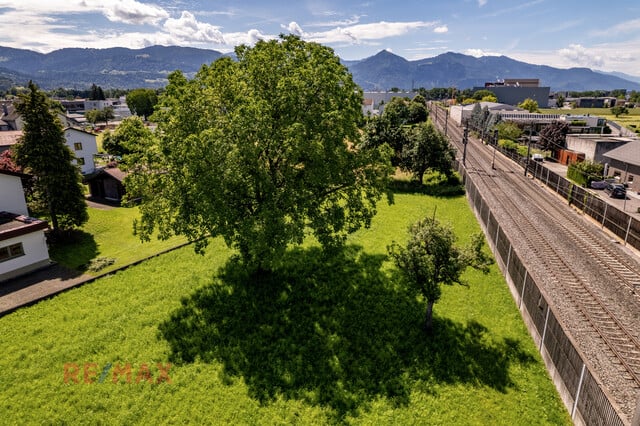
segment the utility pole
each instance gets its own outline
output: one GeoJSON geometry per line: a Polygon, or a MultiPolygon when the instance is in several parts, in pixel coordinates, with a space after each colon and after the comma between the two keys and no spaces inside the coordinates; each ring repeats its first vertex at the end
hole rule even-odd
{"type": "Polygon", "coordinates": [[[445,110],[445,129],[444,133],[445,137],[447,136],[448,124],[449,109],[445,110]]]}
{"type": "Polygon", "coordinates": [[[493,138],[493,142],[494,148],[493,152],[492,165],[492,169],[495,170],[495,159],[498,141],[498,131],[496,128],[494,131],[493,138]]]}
{"type": "Polygon", "coordinates": [[[468,135],[469,129],[465,125],[464,130],[462,144],[463,142],[463,165],[466,169],[466,156],[468,139],[468,135]]]}
{"type": "Polygon", "coordinates": [[[527,175],[530,158],[531,141],[533,124],[531,124],[529,128],[529,134],[527,151],[527,155],[524,172],[524,176],[526,177],[527,175]]]}

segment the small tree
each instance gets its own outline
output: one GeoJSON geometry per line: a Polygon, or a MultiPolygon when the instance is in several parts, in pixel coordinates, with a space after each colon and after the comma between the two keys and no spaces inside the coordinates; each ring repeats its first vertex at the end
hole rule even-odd
{"type": "Polygon", "coordinates": [[[155,90],[141,88],[139,89],[135,89],[128,93],[126,97],[127,105],[133,114],[143,117],[145,121],[154,112],[154,108],[158,101],[158,98],[155,90]]]}
{"type": "Polygon", "coordinates": [[[540,137],[539,142],[543,150],[553,150],[555,151],[564,147],[565,145],[565,140],[570,128],[569,124],[564,121],[554,121],[554,122],[544,127],[539,134],[540,137]]]}
{"type": "Polygon", "coordinates": [[[496,125],[499,133],[499,139],[507,139],[512,141],[516,141],[520,138],[522,134],[522,130],[516,123],[509,121],[505,122],[501,122],[496,125]]]}
{"type": "Polygon", "coordinates": [[[103,139],[103,149],[109,154],[124,157],[128,156],[133,153],[139,151],[148,144],[152,137],[152,133],[144,124],[141,118],[137,116],[132,116],[124,119],[116,128],[113,132],[105,131],[103,139]]]}
{"type": "Polygon", "coordinates": [[[88,220],[87,208],[79,168],[72,164],[74,156],[65,143],[66,141],[62,127],[55,114],[51,112],[49,102],[43,92],[39,91],[36,85],[29,81],[29,93],[21,96],[21,101],[15,105],[24,122],[24,130],[20,142],[14,149],[14,158],[17,165],[23,168],[25,172],[34,175],[35,179],[34,187],[35,193],[40,194],[44,203],[47,207],[52,226],[54,231],[80,226],[88,220]]]}
{"type": "Polygon", "coordinates": [[[530,98],[526,98],[522,103],[518,104],[518,107],[526,110],[530,112],[530,113],[537,112],[539,111],[539,107],[538,102],[530,98]]]}
{"type": "Polygon", "coordinates": [[[424,298],[427,304],[424,325],[424,330],[428,332],[432,329],[433,304],[441,298],[441,286],[461,283],[461,275],[466,268],[470,266],[481,270],[486,273],[493,260],[483,252],[484,239],[481,233],[473,236],[470,246],[466,248],[461,248],[456,245],[456,237],[451,228],[441,224],[434,218],[427,217],[412,225],[409,230],[410,237],[406,247],[402,247],[394,242],[388,249],[390,255],[394,261],[405,284],[424,298]]]}
{"type": "Polygon", "coordinates": [[[418,182],[422,183],[424,174],[428,170],[436,170],[444,174],[448,177],[452,175],[452,161],[455,155],[453,149],[450,145],[446,137],[436,129],[434,125],[429,120],[407,130],[407,138],[408,142],[404,147],[402,155],[402,168],[413,173],[414,177],[418,182]]]}
{"type": "Polygon", "coordinates": [[[615,115],[615,116],[617,119],[620,115],[629,114],[629,112],[626,106],[615,106],[611,108],[610,109],[611,113],[615,115]]]}

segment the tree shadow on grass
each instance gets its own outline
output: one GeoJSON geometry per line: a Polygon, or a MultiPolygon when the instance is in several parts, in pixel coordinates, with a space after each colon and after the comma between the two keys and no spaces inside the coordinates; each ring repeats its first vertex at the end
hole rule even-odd
{"type": "Polygon", "coordinates": [[[465,194],[464,186],[457,175],[453,175],[449,180],[443,176],[435,175],[429,175],[425,177],[424,184],[414,180],[394,179],[390,182],[390,189],[395,193],[418,194],[423,194],[438,197],[448,198],[457,197],[465,194]]]}
{"type": "Polygon", "coordinates": [[[78,229],[73,229],[57,235],[49,240],[50,244],[49,254],[52,259],[66,267],[79,271],[85,271],[92,260],[98,256],[99,251],[93,235],[78,229]]]}
{"type": "Polygon", "coordinates": [[[466,383],[504,391],[513,384],[509,376],[509,365],[513,362],[527,363],[533,361],[519,347],[519,342],[493,339],[485,327],[474,321],[466,325],[442,318],[435,317],[433,334],[427,336],[422,332],[423,304],[391,280],[381,269],[385,256],[367,254],[353,246],[329,255],[316,248],[291,250],[277,270],[259,276],[248,274],[240,264],[232,261],[222,268],[215,281],[182,301],[182,306],[160,325],[160,336],[169,342],[171,361],[178,364],[198,360],[222,363],[225,381],[242,376],[251,396],[265,403],[278,396],[305,400],[310,403],[331,407],[339,418],[366,408],[374,398],[385,397],[399,405],[407,405],[413,385],[419,381],[427,386],[434,383],[466,383]]]}

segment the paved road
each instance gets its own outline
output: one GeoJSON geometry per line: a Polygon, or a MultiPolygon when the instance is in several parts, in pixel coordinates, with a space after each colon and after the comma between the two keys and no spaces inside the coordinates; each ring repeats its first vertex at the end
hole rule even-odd
{"type": "Polygon", "coordinates": [[[94,277],[66,268],[58,264],[52,264],[51,266],[27,275],[6,281],[0,283],[0,317],[5,315],[15,310],[20,307],[30,305],[57,294],[70,288],[78,286],[85,283],[90,280],[94,279],[94,277]]]}

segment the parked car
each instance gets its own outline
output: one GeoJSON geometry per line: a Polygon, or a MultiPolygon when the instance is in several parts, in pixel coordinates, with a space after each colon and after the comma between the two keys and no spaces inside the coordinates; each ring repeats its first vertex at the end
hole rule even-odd
{"type": "Polygon", "coordinates": [[[532,160],[535,161],[539,162],[543,162],[544,158],[545,157],[541,154],[537,153],[532,155],[532,160]]]}
{"type": "Polygon", "coordinates": [[[591,188],[596,189],[605,189],[609,184],[608,182],[604,180],[599,180],[601,181],[591,181],[590,186],[591,188]]]}
{"type": "Polygon", "coordinates": [[[609,184],[605,187],[604,192],[607,193],[610,197],[614,198],[618,198],[625,199],[626,197],[626,189],[623,184],[609,184]]]}

